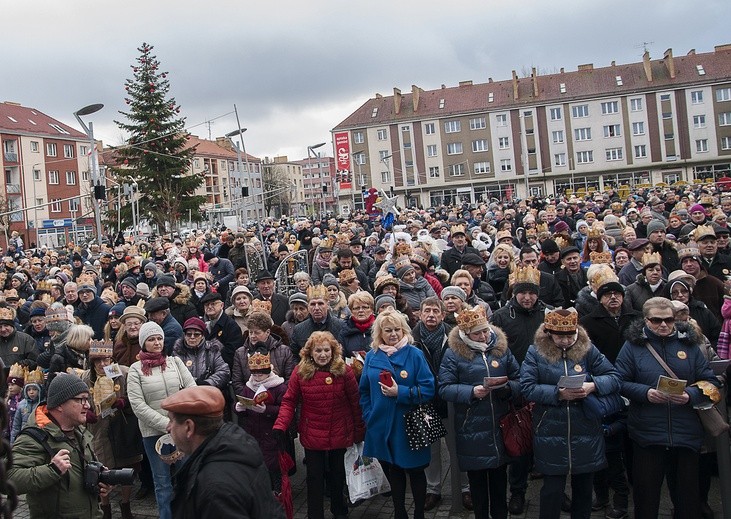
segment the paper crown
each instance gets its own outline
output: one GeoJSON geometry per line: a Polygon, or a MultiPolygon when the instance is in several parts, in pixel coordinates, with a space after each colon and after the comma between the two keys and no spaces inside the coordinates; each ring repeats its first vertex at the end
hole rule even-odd
{"type": "Polygon", "coordinates": [[[113,345],[111,341],[92,340],[89,350],[89,359],[100,358],[108,358],[112,357],[113,351],[113,345]]]}
{"type": "Polygon", "coordinates": [[[569,246],[569,243],[565,238],[560,236],[555,236],[554,240],[559,249],[559,250],[563,250],[565,248],[569,246]]]}
{"type": "Polygon", "coordinates": [[[64,306],[60,306],[55,308],[51,307],[46,310],[45,319],[46,323],[55,322],[59,322],[63,321],[74,322],[73,312],[64,306]]]}
{"type": "Polygon", "coordinates": [[[311,286],[307,288],[307,298],[308,302],[315,299],[319,299],[328,300],[328,295],[327,288],[321,284],[316,286],[311,286]]]}
{"type": "Polygon", "coordinates": [[[257,311],[266,313],[271,315],[272,307],[272,301],[265,301],[254,299],[251,306],[253,312],[257,311]]]}
{"type": "Polygon", "coordinates": [[[37,283],[36,287],[36,291],[50,292],[54,285],[48,281],[44,280],[42,280],[37,283]]]}
{"type": "Polygon", "coordinates": [[[269,354],[264,355],[263,353],[256,352],[248,357],[248,366],[250,371],[271,370],[271,363],[269,354]]]}
{"type": "Polygon", "coordinates": [[[574,308],[567,309],[557,309],[550,311],[546,311],[544,318],[544,329],[547,331],[562,334],[575,333],[578,326],[578,314],[574,308]]]}
{"type": "Polygon", "coordinates": [[[335,241],[331,237],[327,237],[320,242],[320,246],[319,247],[321,251],[332,251],[333,247],[334,247],[335,241]]]}
{"type": "Polygon", "coordinates": [[[536,225],[536,229],[537,233],[546,232],[548,232],[548,227],[547,223],[540,223],[536,225]]]}
{"type": "Polygon", "coordinates": [[[709,195],[705,195],[700,197],[699,205],[714,205],[714,201],[713,196],[709,195]]]}
{"type": "Polygon", "coordinates": [[[457,314],[456,319],[457,325],[459,329],[466,333],[483,330],[489,326],[484,308],[479,305],[471,309],[468,308],[463,310],[457,314]]]}
{"type": "Polygon", "coordinates": [[[8,289],[4,291],[5,298],[6,300],[11,299],[19,299],[19,297],[18,293],[16,289],[8,289]]]}
{"type": "Polygon", "coordinates": [[[612,261],[612,255],[610,251],[604,252],[590,252],[590,260],[592,264],[610,264],[612,261]]]}
{"type": "Polygon", "coordinates": [[[619,202],[614,202],[616,203],[612,203],[610,207],[613,212],[620,211],[620,213],[623,209],[623,207],[621,203],[619,202]]]}
{"type": "Polygon", "coordinates": [[[551,214],[555,214],[556,212],[556,206],[550,205],[545,207],[545,212],[551,214]]]}
{"type": "Polygon", "coordinates": [[[700,251],[696,242],[689,242],[681,247],[678,251],[678,256],[680,260],[690,257],[696,258],[700,258],[700,251]]]}
{"type": "Polygon", "coordinates": [[[514,272],[510,276],[511,280],[511,284],[530,284],[540,286],[540,271],[536,268],[532,266],[525,266],[523,267],[517,267],[514,272]]]}
{"type": "Polygon", "coordinates": [[[374,282],[374,290],[377,294],[381,288],[389,284],[399,287],[399,281],[394,277],[390,274],[385,275],[377,276],[374,282]]]}
{"type": "Polygon", "coordinates": [[[76,282],[79,287],[84,286],[88,286],[95,287],[95,281],[92,275],[88,274],[89,273],[84,273],[78,277],[76,281],[76,282]]]}
{"type": "Polygon", "coordinates": [[[600,264],[598,269],[594,272],[589,280],[590,285],[595,289],[597,289],[607,283],[612,282],[618,282],[619,280],[617,276],[611,266],[606,264],[600,264]]]}
{"type": "Polygon", "coordinates": [[[344,269],[339,273],[338,278],[338,282],[341,286],[343,285],[347,285],[357,278],[357,275],[354,269],[344,269]]]}
{"type": "Polygon", "coordinates": [[[350,241],[350,236],[346,233],[338,233],[336,237],[336,243],[339,245],[344,245],[348,246],[351,240],[350,241]]]}
{"type": "Polygon", "coordinates": [[[460,233],[466,235],[465,227],[462,225],[454,225],[450,228],[450,232],[451,236],[453,236],[460,233]]]}
{"type": "Polygon", "coordinates": [[[13,378],[18,379],[24,379],[26,375],[26,368],[18,363],[14,363],[10,368],[8,378],[9,380],[13,378]]]}
{"type": "Polygon", "coordinates": [[[693,232],[693,238],[696,242],[700,241],[703,237],[711,236],[715,237],[716,235],[715,231],[713,227],[709,225],[699,225],[693,232]]]}
{"type": "Polygon", "coordinates": [[[14,321],[15,317],[15,312],[12,308],[6,307],[2,307],[4,308],[0,308],[0,321],[14,321]]]}
{"type": "Polygon", "coordinates": [[[429,253],[424,249],[420,247],[415,247],[410,257],[411,262],[419,264],[422,268],[424,271],[427,267],[431,258],[429,253]]]}
{"type": "Polygon", "coordinates": [[[662,264],[662,258],[659,253],[655,252],[656,253],[645,253],[642,258],[641,262],[643,267],[647,267],[651,265],[662,264]]]}
{"type": "Polygon", "coordinates": [[[593,227],[588,230],[587,234],[587,238],[590,239],[601,239],[602,235],[601,230],[597,227],[593,227]]]}
{"type": "Polygon", "coordinates": [[[394,252],[395,256],[408,256],[412,254],[412,248],[410,244],[406,242],[398,242],[394,248],[394,252]]]}
{"type": "Polygon", "coordinates": [[[400,256],[393,260],[393,264],[396,271],[403,267],[408,266],[410,265],[411,261],[409,256],[400,256]]]}
{"type": "Polygon", "coordinates": [[[36,384],[40,385],[44,384],[45,380],[44,372],[41,368],[37,367],[35,370],[29,371],[26,370],[25,383],[28,384],[36,384]]]}

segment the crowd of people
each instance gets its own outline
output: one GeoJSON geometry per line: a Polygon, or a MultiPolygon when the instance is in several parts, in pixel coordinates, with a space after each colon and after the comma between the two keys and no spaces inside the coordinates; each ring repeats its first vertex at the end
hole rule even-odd
{"type": "Polygon", "coordinates": [[[672,189],[636,189],[623,198],[614,192],[402,210],[386,230],[383,216],[357,212],[346,218],[265,221],[250,229],[201,229],[183,238],[172,235],[56,249],[27,247],[15,235],[0,264],[0,358],[6,366],[10,420],[5,435],[13,443],[14,467],[8,476],[28,497],[32,517],[45,517],[49,507],[75,516],[112,518],[109,487],[101,483],[95,494],[84,486],[83,465],[97,459],[108,469],[133,468],[142,483],[135,497],[130,482],[121,486],[121,517],[133,518],[132,499],[154,491],[160,517],[274,516],[283,513],[272,496],[282,490],[281,453],[295,454],[295,440],[304,447],[308,518],[324,519],[326,495],[334,518],[348,516],[345,449],[363,442],[363,454],[378,460],[390,484],[395,518],[408,518],[405,494],[410,487],[415,519],[440,506],[444,441],[454,441],[463,505],[479,519],[501,519],[525,511],[527,486],[540,479],[540,518],[558,519],[562,510],[579,519],[601,509],[609,519],[629,517],[632,502],[636,519],[657,518],[663,481],[667,481],[675,519],[713,518],[708,496],[715,467],[714,443],[705,432],[697,410],[723,401],[731,338],[730,198],[711,185],[672,189]],[[423,402],[432,402],[445,424],[451,422],[455,436],[412,450],[406,425],[407,414],[423,402]],[[509,457],[500,429],[501,418],[529,404],[533,410],[533,451],[509,457]],[[195,482],[216,496],[217,506],[203,512],[205,497],[195,482]],[[237,475],[265,492],[230,487],[237,475]],[[609,414],[591,413],[597,401],[616,403],[609,414]],[[684,387],[672,393],[657,380],[663,376],[684,387]],[[64,479],[77,465],[83,473],[64,479]],[[222,464],[220,474],[205,463],[222,464]],[[40,430],[52,441],[38,441],[40,430]]]}

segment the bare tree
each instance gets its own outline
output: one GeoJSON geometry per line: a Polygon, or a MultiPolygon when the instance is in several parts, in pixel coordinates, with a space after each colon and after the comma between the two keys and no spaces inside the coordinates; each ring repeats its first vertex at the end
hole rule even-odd
{"type": "Polygon", "coordinates": [[[292,194],[292,181],[286,176],[286,168],[276,163],[264,163],[262,169],[262,179],[264,195],[264,209],[267,216],[271,216],[272,210],[278,207],[280,214],[291,214],[292,194]]]}

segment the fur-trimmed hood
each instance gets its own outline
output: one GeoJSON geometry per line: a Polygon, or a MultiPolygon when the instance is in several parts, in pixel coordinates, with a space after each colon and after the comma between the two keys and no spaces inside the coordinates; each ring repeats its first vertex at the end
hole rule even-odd
{"type": "MultiPolygon", "coordinates": [[[[337,277],[337,273],[338,273],[342,270],[337,262],[337,256],[334,252],[333,255],[329,263],[329,267],[332,273],[337,277]]],[[[353,261],[351,269],[355,269],[360,266],[360,262],[356,256],[354,255],[352,259],[353,261]]]]}
{"type": "MultiPolygon", "coordinates": [[[[675,322],[676,332],[668,338],[680,340],[685,346],[702,346],[704,343],[704,337],[699,331],[698,327],[689,323],[679,322],[675,322]]],[[[638,319],[629,326],[625,334],[625,339],[634,345],[643,346],[648,339],[645,330],[645,326],[644,319],[640,320],[638,319]]]]}
{"type": "MultiPolygon", "coordinates": [[[[183,283],[175,283],[175,292],[173,293],[172,302],[179,305],[184,305],[188,304],[191,300],[191,292],[189,287],[183,283]]],[[[159,296],[156,286],[151,293],[151,298],[158,297],[159,296]]]]}
{"type": "MultiPolygon", "coordinates": [[[[562,350],[554,344],[550,336],[544,328],[545,324],[541,324],[536,332],[533,344],[537,352],[551,364],[558,362],[562,357],[562,350]]],[[[583,327],[579,325],[577,341],[572,347],[567,350],[567,358],[575,363],[579,363],[587,354],[591,347],[591,341],[587,333],[583,327]]]]}
{"type": "Polygon", "coordinates": [[[328,303],[331,311],[338,313],[342,310],[347,306],[347,300],[342,290],[339,292],[338,301],[334,302],[334,303],[328,300],[328,303]]]}
{"type": "MultiPolygon", "coordinates": [[[[458,356],[471,360],[477,355],[477,352],[469,347],[459,336],[459,328],[455,326],[448,335],[448,344],[451,350],[455,352],[458,356]]],[[[503,331],[497,326],[490,324],[490,328],[494,331],[497,336],[495,346],[487,351],[496,358],[502,357],[508,351],[508,342],[507,337],[503,331]]]]}

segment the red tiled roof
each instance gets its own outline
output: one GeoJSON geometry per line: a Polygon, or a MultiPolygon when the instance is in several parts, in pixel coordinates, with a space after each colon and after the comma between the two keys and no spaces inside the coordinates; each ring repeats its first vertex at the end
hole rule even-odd
{"type": "Polygon", "coordinates": [[[37,135],[48,137],[82,139],[87,138],[86,134],[79,131],[43,113],[36,109],[22,106],[16,103],[2,102],[0,105],[0,132],[15,134],[24,134],[37,135]],[[54,125],[63,129],[65,133],[50,125],[54,125]]]}
{"type": "Polygon", "coordinates": [[[715,52],[674,56],[675,78],[671,78],[665,59],[650,60],[653,82],[647,82],[642,62],[547,75],[537,76],[538,96],[534,98],[532,77],[518,78],[518,100],[513,99],[513,79],[501,81],[437,89],[420,92],[418,110],[414,113],[412,92],[402,94],[400,114],[396,114],[394,108],[394,96],[384,96],[370,99],[335,127],[333,131],[371,126],[418,119],[441,118],[456,114],[501,110],[523,106],[570,102],[591,98],[625,95],[653,90],[731,81],[731,45],[717,47],[715,52]],[[705,75],[699,75],[697,65],[704,67],[705,75]],[[566,94],[560,92],[560,83],[565,84],[566,94]],[[622,86],[617,85],[616,76],[621,76],[622,86]],[[489,93],[493,93],[493,102],[488,102],[489,93]],[[372,117],[374,108],[378,108],[377,117],[372,117]],[[444,109],[438,108],[443,98],[444,109]]]}
{"type": "MultiPolygon", "coordinates": [[[[213,157],[226,159],[229,160],[237,160],[237,155],[236,151],[220,145],[217,142],[203,139],[193,135],[188,136],[188,147],[196,146],[196,155],[213,157]]],[[[261,160],[247,153],[248,160],[258,162],[261,160]]],[[[246,160],[246,159],[242,153],[242,160],[246,160]]]]}

